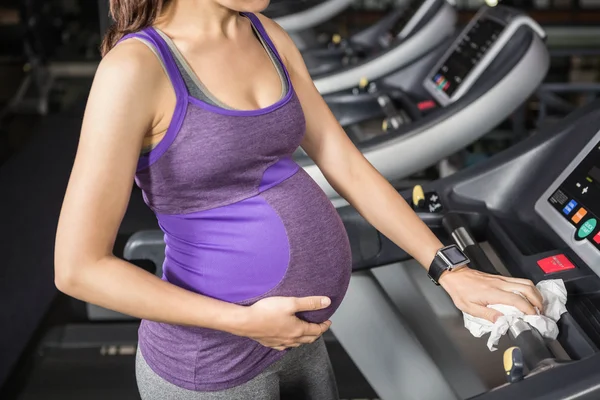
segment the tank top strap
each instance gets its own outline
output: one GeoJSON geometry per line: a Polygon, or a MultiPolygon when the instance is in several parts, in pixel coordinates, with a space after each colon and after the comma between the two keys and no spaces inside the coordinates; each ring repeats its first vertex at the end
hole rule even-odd
{"type": "Polygon", "coordinates": [[[269,36],[260,20],[254,13],[245,12],[241,14],[245,16],[250,20],[252,24],[255,28],[258,33],[264,41],[270,48],[280,64],[284,71],[287,79],[291,88],[291,82],[287,68],[280,55],[276,47],[269,36]]]}
{"type": "Polygon", "coordinates": [[[177,99],[183,99],[187,98],[188,94],[187,88],[184,80],[179,70],[169,47],[162,37],[157,33],[155,29],[151,27],[147,27],[139,32],[126,35],[118,42],[131,38],[137,38],[145,41],[149,43],[153,46],[161,60],[164,68],[174,88],[177,99]]]}

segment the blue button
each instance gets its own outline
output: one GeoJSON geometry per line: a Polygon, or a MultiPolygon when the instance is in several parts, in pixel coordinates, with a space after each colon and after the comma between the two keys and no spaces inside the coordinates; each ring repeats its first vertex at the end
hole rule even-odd
{"type": "Polygon", "coordinates": [[[574,200],[572,200],[563,208],[563,212],[566,216],[567,215],[576,207],[578,203],[574,200]]]}

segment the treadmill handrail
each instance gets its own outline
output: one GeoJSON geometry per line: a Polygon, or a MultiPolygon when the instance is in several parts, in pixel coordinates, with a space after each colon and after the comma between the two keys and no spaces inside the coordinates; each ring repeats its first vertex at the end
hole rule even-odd
{"type": "Polygon", "coordinates": [[[439,43],[441,37],[449,36],[453,32],[457,17],[453,7],[445,2],[437,14],[422,28],[394,47],[390,48],[380,55],[374,58],[350,68],[341,71],[337,71],[315,79],[314,83],[320,93],[324,95],[352,88],[358,85],[362,78],[373,80],[378,79],[399,69],[411,63],[439,43]]]}
{"type": "MultiPolygon", "coordinates": [[[[491,261],[469,231],[468,225],[458,213],[449,212],[445,215],[442,220],[443,225],[448,234],[452,236],[454,240],[465,252],[471,260],[471,266],[478,270],[494,274],[499,274],[491,261]]],[[[554,357],[546,345],[544,340],[537,330],[528,323],[522,320],[518,320],[513,323],[509,329],[510,336],[517,345],[521,348],[526,364],[531,372],[548,360],[553,361],[554,357]]]]}
{"type": "Polygon", "coordinates": [[[483,250],[476,241],[469,229],[467,224],[459,214],[450,212],[442,217],[442,224],[446,231],[463,251],[471,261],[471,265],[476,269],[490,274],[499,275],[499,273],[494,266],[483,250]]]}
{"type": "Polygon", "coordinates": [[[293,32],[311,28],[325,22],[346,9],[352,4],[353,0],[328,0],[309,9],[283,17],[277,18],[275,20],[283,29],[289,32],[293,32]]]}

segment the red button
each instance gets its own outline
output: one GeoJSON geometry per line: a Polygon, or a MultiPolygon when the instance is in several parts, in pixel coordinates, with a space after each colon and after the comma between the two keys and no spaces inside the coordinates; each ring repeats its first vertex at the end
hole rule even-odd
{"type": "Polygon", "coordinates": [[[422,111],[428,110],[436,107],[436,103],[432,100],[426,100],[417,104],[418,109],[422,111]]]}
{"type": "Polygon", "coordinates": [[[595,243],[600,244],[600,232],[598,232],[594,237],[593,239],[595,243]]]}
{"type": "Polygon", "coordinates": [[[563,254],[559,254],[554,256],[542,259],[537,262],[540,268],[547,274],[559,272],[566,270],[574,269],[575,265],[563,254]]]}

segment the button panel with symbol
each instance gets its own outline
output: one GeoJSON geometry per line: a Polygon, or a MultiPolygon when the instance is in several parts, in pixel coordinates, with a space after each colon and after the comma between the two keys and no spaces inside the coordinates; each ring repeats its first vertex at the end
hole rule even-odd
{"type": "Polygon", "coordinates": [[[563,209],[563,213],[566,215],[569,215],[577,205],[578,204],[575,200],[571,200],[563,209]]]}
{"type": "Polygon", "coordinates": [[[568,224],[554,227],[556,229],[569,230],[569,236],[574,240],[579,242],[577,246],[583,246],[580,251],[600,251],[600,143],[589,152],[560,184],[552,195],[547,198],[548,203],[555,209],[568,224]],[[584,248],[591,245],[593,249],[584,248]]]}
{"type": "Polygon", "coordinates": [[[581,225],[577,233],[577,238],[580,239],[584,239],[586,238],[593,232],[597,225],[597,220],[594,218],[590,218],[581,225]]]}
{"type": "Polygon", "coordinates": [[[577,212],[571,219],[575,224],[578,224],[587,214],[587,210],[583,208],[580,208],[577,212]]]}
{"type": "Polygon", "coordinates": [[[557,255],[545,258],[537,261],[538,266],[543,270],[545,274],[557,273],[575,268],[575,265],[563,254],[557,254],[557,255]]]}
{"type": "Polygon", "coordinates": [[[435,192],[429,192],[425,193],[420,185],[416,185],[413,189],[413,194],[412,205],[415,211],[420,212],[439,213],[443,211],[443,207],[439,195],[435,192]]]}

